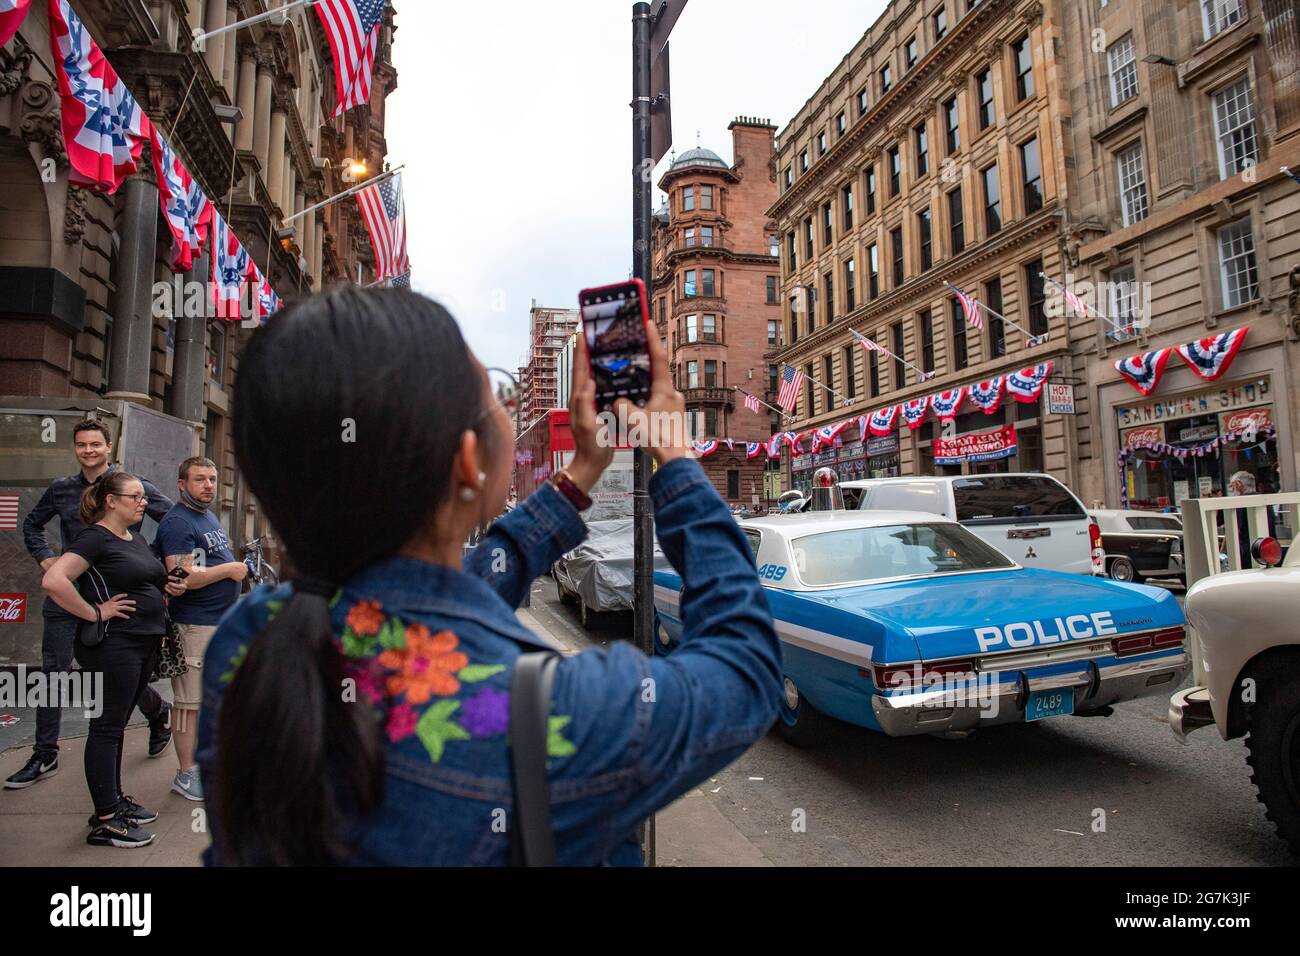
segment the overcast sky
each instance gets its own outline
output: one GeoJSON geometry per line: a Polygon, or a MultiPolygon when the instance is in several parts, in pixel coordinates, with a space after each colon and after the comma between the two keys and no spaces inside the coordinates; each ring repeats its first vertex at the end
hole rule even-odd
{"type": "MultiPolygon", "coordinates": [[[[515,369],[526,354],[529,303],[574,308],[580,288],[626,279],[631,269],[631,0],[569,0],[559,3],[511,0],[465,3],[394,0],[399,30],[394,48],[400,86],[388,102],[387,133],[391,162],[407,164],[405,184],[414,288],[443,302],[457,318],[472,348],[485,364],[515,369]]],[[[781,130],[885,7],[885,0],[691,0],[672,33],[674,145],[679,153],[699,143],[732,161],[729,123],[738,115],[767,117],[781,130]]]]}

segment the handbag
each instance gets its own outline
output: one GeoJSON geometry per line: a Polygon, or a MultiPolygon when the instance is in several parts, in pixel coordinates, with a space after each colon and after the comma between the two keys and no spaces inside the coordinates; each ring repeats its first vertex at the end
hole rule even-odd
{"type": "Polygon", "coordinates": [[[165,629],[156,658],[150,682],[166,679],[179,678],[188,672],[189,667],[185,657],[178,626],[168,612],[164,613],[165,629]]]}
{"type": "Polygon", "coordinates": [[[102,643],[106,630],[98,605],[90,602],[95,614],[95,621],[80,621],[77,626],[76,640],[86,647],[94,647],[102,643]]]}
{"type": "Polygon", "coordinates": [[[522,654],[517,660],[512,676],[509,706],[509,729],[514,807],[510,861],[510,866],[547,867],[555,865],[554,837],[546,778],[547,743],[552,681],[559,655],[552,652],[522,654]]]}

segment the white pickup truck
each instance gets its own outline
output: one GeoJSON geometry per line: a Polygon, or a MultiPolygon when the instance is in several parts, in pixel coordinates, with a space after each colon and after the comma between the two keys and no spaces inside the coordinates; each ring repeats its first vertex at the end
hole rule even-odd
{"type": "Polygon", "coordinates": [[[1103,576],[1105,568],[1100,529],[1076,496],[1056,479],[1038,472],[960,476],[927,476],[846,481],[840,485],[847,503],[856,496],[859,510],[928,512],[955,519],[974,534],[1024,567],[1103,576]]]}

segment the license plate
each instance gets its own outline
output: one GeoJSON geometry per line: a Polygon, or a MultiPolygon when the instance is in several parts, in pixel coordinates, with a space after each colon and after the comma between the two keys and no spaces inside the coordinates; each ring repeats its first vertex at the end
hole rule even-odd
{"type": "Polygon", "coordinates": [[[1025,710],[1026,722],[1044,719],[1049,717],[1073,714],[1074,702],[1074,694],[1071,688],[1058,689],[1031,692],[1028,697],[1025,710]]]}

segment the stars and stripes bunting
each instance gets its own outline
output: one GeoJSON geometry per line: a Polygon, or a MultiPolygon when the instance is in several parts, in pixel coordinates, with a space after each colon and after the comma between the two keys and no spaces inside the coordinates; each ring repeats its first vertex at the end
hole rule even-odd
{"type": "Polygon", "coordinates": [[[701,441],[692,441],[692,449],[698,458],[706,458],[717,450],[719,442],[715,439],[708,439],[701,441]]]}
{"type": "Polygon", "coordinates": [[[364,189],[357,194],[363,218],[370,236],[375,258],[376,280],[380,281],[397,277],[409,271],[409,259],[407,253],[406,223],[403,186],[400,173],[385,178],[364,189]]]}
{"type": "Polygon", "coordinates": [[[993,414],[1001,406],[1005,377],[998,376],[993,379],[973,384],[968,387],[968,399],[986,414],[993,414]]]}
{"type": "Polygon", "coordinates": [[[899,404],[875,411],[868,420],[868,428],[871,435],[879,437],[890,434],[894,429],[900,409],[899,404]]]}
{"type": "Polygon", "coordinates": [[[352,107],[369,103],[383,15],[386,5],[385,0],[322,0],[315,7],[329,42],[334,62],[337,102],[333,115],[338,116],[352,107]]]}
{"type": "Polygon", "coordinates": [[[792,413],[797,404],[799,392],[804,382],[804,373],[792,366],[787,365],[783,371],[780,388],[778,392],[777,401],[778,406],[787,413],[792,413]]]}
{"type": "Polygon", "coordinates": [[[186,272],[192,268],[194,259],[200,254],[214,210],[213,205],[171,147],[154,128],[152,132],[153,159],[163,214],[174,239],[169,264],[172,272],[186,272]]]}
{"type": "Polygon", "coordinates": [[[0,0],[0,46],[4,46],[15,34],[24,20],[30,5],[30,0],[0,0]]]}
{"type": "Polygon", "coordinates": [[[1157,387],[1167,364],[1174,351],[1174,347],[1170,346],[1114,362],[1114,367],[1130,384],[1144,396],[1149,396],[1157,387]]]}
{"type": "Polygon", "coordinates": [[[1249,327],[1243,327],[1238,329],[1186,343],[1177,347],[1177,352],[1186,364],[1201,378],[1208,381],[1216,380],[1225,373],[1244,341],[1249,327]]]}
{"type": "Polygon", "coordinates": [[[19,496],[15,495],[0,495],[0,531],[18,531],[19,496]]]}
{"type": "Polygon", "coordinates": [[[765,448],[765,444],[761,442],[746,442],[746,459],[751,460],[759,456],[765,448]]]}
{"type": "Polygon", "coordinates": [[[955,389],[945,391],[932,395],[930,399],[932,409],[940,421],[950,421],[954,419],[967,393],[966,386],[961,386],[955,389]]]}
{"type": "Polygon", "coordinates": [[[930,395],[902,403],[902,417],[910,430],[920,429],[930,404],[930,395]]]}
{"type": "Polygon", "coordinates": [[[216,317],[231,321],[242,320],[241,305],[251,272],[251,260],[248,253],[220,213],[214,210],[212,222],[212,242],[211,255],[213,294],[216,317]]]}
{"type": "Polygon", "coordinates": [[[1024,403],[1031,403],[1038,400],[1045,383],[1053,368],[1053,363],[1049,361],[1014,372],[1006,376],[1005,385],[1006,391],[1018,401],[1024,403]]]}

